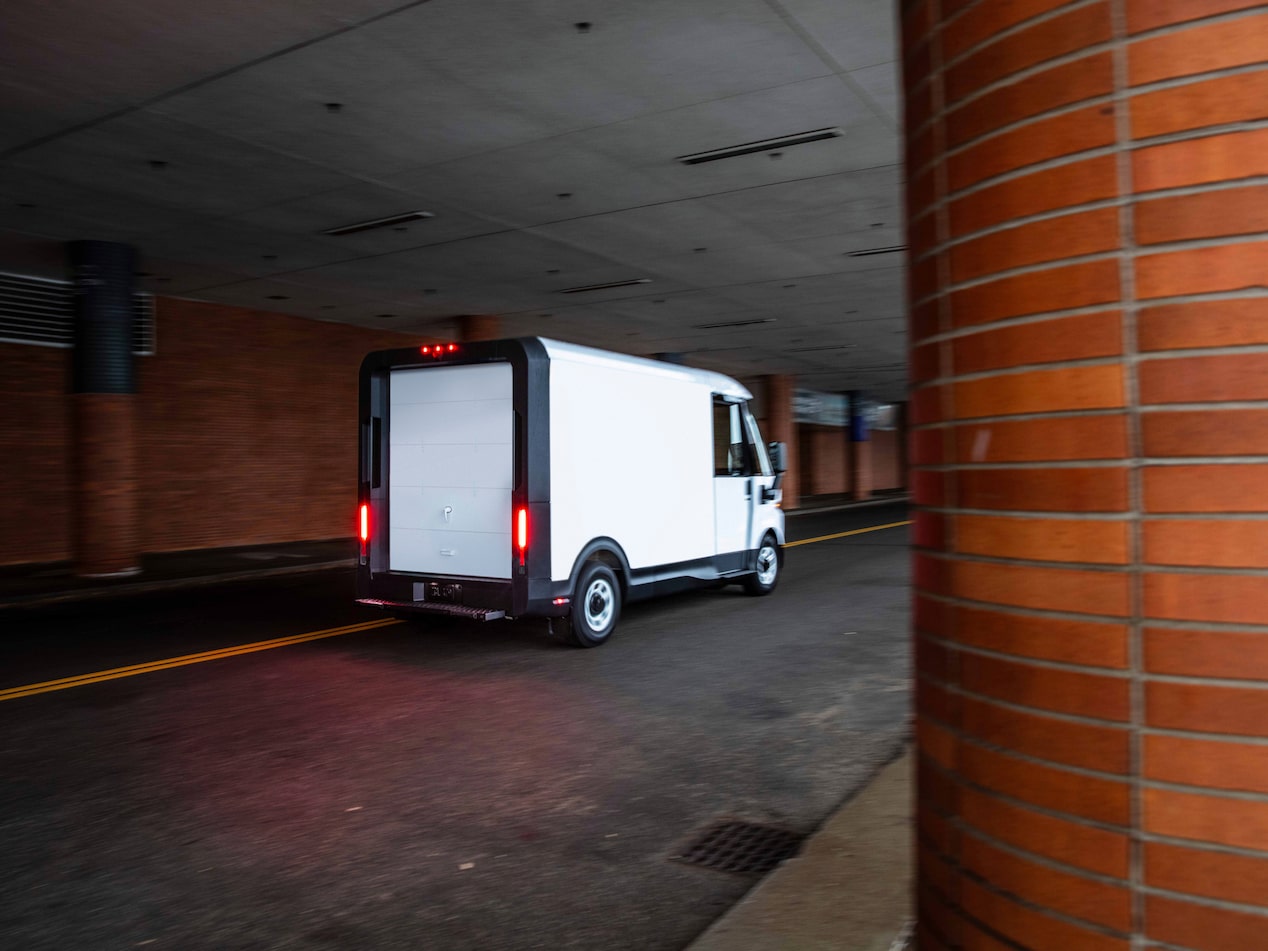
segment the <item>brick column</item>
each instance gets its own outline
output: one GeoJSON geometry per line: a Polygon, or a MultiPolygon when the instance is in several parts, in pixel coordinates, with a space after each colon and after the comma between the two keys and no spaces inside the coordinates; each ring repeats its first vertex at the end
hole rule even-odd
{"type": "Polygon", "coordinates": [[[1245,949],[1268,947],[1268,369],[1268,69],[1268,9],[1238,0],[1115,0],[1108,2],[918,0],[903,3],[910,255],[911,421],[918,735],[919,944],[920,948],[1245,949]]]}
{"type": "Polygon", "coordinates": [[[786,375],[771,375],[764,377],[766,388],[766,401],[769,431],[766,435],[767,440],[784,442],[787,448],[786,463],[788,470],[784,475],[782,486],[782,508],[787,511],[799,507],[800,493],[799,455],[796,426],[793,415],[793,398],[794,378],[786,375]]]}
{"type": "Polygon", "coordinates": [[[136,416],[136,391],[132,354],[134,249],[126,245],[95,241],[72,242],[67,249],[75,286],[75,321],[73,375],[76,484],[75,501],[75,553],[77,573],[86,576],[111,576],[139,572],[135,422],[136,416]]]}
{"type": "Polygon", "coordinates": [[[501,338],[501,321],[499,315],[465,315],[459,318],[458,334],[460,339],[467,342],[476,341],[495,340],[501,338]]]}

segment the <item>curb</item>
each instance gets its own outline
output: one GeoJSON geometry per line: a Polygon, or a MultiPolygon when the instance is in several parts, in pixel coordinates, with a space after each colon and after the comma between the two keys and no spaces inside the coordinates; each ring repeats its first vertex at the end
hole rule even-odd
{"type": "Polygon", "coordinates": [[[299,574],[337,568],[354,567],[357,559],[348,558],[335,561],[317,562],[307,564],[245,570],[190,577],[128,583],[104,587],[96,587],[0,600],[0,612],[15,609],[42,607],[56,604],[103,599],[209,585],[220,583],[299,574]]]}
{"type": "Polygon", "coordinates": [[[687,946],[687,951],[902,951],[909,946],[913,928],[914,825],[912,806],[914,778],[913,746],[907,738],[856,794],[849,797],[806,842],[801,852],[761,880],[735,905],[687,946]]]}

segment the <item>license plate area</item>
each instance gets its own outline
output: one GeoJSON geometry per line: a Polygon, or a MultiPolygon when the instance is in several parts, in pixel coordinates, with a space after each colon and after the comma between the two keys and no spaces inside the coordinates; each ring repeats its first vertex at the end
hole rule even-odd
{"type": "Polygon", "coordinates": [[[462,604],[462,585],[458,583],[446,582],[415,582],[413,594],[414,601],[421,601],[446,604],[462,604]]]}

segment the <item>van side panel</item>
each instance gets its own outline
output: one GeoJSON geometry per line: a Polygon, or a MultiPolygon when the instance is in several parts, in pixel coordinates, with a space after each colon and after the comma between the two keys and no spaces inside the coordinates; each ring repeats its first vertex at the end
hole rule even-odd
{"type": "Polygon", "coordinates": [[[511,498],[514,475],[514,416],[512,406],[512,367],[507,362],[482,365],[401,369],[390,373],[389,571],[503,579],[511,578],[511,498]]]}
{"type": "Polygon", "coordinates": [[[567,579],[582,548],[595,537],[610,537],[621,545],[632,569],[711,558],[714,553],[714,508],[712,491],[711,390],[705,384],[623,362],[564,352],[552,352],[550,369],[551,573],[556,582],[567,579]]]}

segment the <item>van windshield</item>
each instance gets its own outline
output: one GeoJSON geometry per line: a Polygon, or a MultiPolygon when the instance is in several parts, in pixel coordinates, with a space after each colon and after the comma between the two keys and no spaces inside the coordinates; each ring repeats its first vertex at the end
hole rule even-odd
{"type": "Polygon", "coordinates": [[[773,474],[765,442],[763,441],[758,424],[746,404],[744,410],[744,418],[749,441],[757,462],[758,474],[768,476],[773,474]]]}

